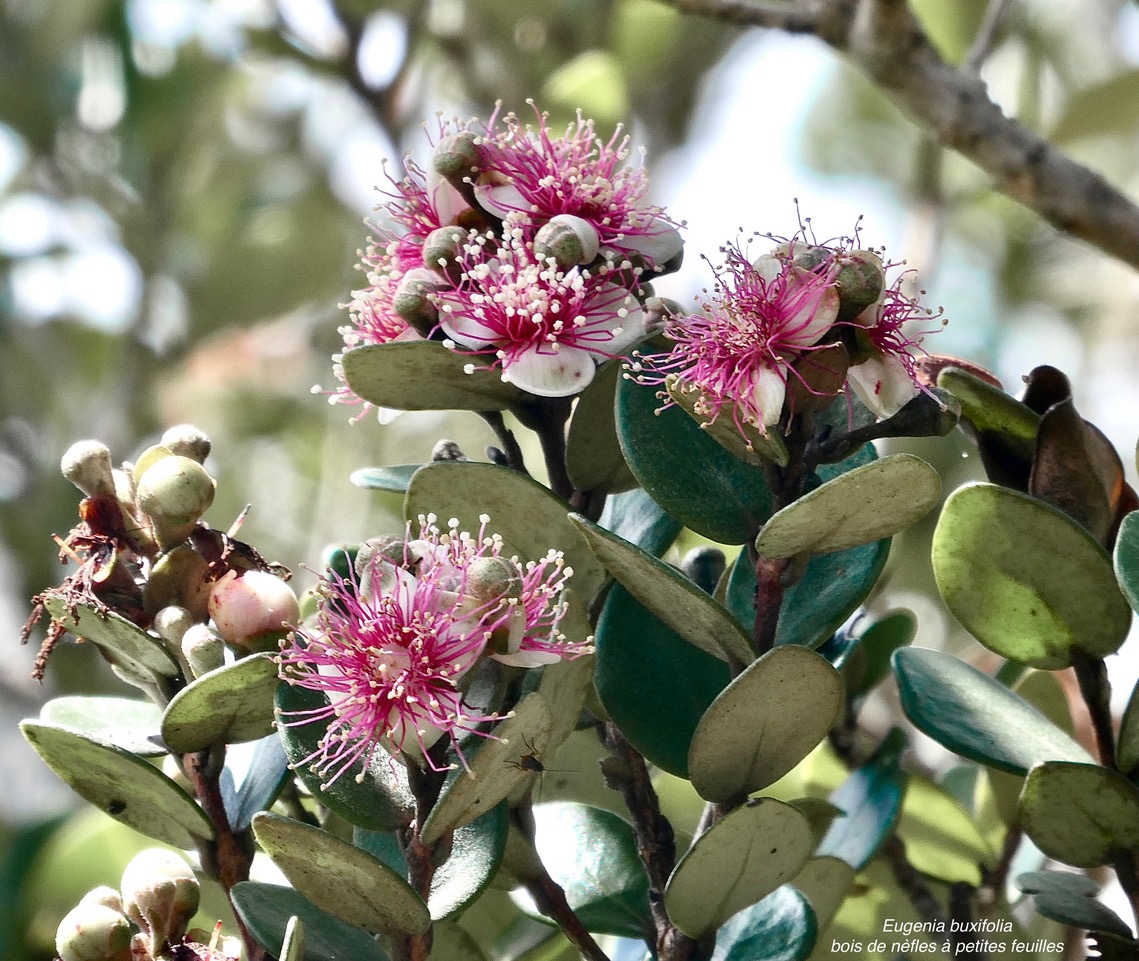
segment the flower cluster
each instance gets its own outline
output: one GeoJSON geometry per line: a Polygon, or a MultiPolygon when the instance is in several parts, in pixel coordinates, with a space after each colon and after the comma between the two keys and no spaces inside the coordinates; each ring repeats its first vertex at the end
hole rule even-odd
{"type": "MultiPolygon", "coordinates": [[[[641,304],[648,295],[647,280],[677,266],[683,245],[677,229],[660,208],[647,202],[648,181],[642,166],[629,164],[630,145],[619,130],[606,142],[581,115],[559,138],[551,133],[545,115],[536,112],[536,126],[509,115],[485,125],[441,122],[426,172],[409,159],[406,178],[393,184],[381,208],[386,224],[361,258],[367,283],[348,304],[351,322],[340,330],[346,348],[428,337],[472,356],[469,367],[500,369],[503,380],[539,397],[571,396],[589,384],[597,364],[620,354],[647,334],[641,304]]],[[[362,403],[346,385],[338,356],[336,371],[343,386],[331,395],[333,402],[362,403]]]]}
{"type": "Polygon", "coordinates": [[[436,764],[426,752],[444,735],[487,734],[480,726],[498,716],[473,712],[465,705],[462,682],[482,656],[519,667],[535,667],[588,652],[588,641],[570,641],[558,629],[566,608],[564,589],[572,573],[559,552],[551,551],[539,562],[525,562],[504,555],[500,535],[487,535],[485,514],[477,537],[459,530],[455,519],[441,532],[432,514],[420,518],[420,534],[414,538],[409,524],[406,538],[368,542],[357,556],[355,573],[345,579],[332,573],[321,585],[323,600],[316,628],[295,632],[283,646],[279,658],[283,678],[290,683],[325,693],[331,703],[312,712],[302,712],[288,724],[301,724],[324,718],[330,722],[316,753],[306,761],[331,783],[362,759],[368,762],[378,747],[436,764]]]}
{"type": "Polygon", "coordinates": [[[873,251],[855,249],[845,237],[832,246],[819,246],[796,237],[754,260],[738,245],[726,247],[724,265],[714,269],[716,283],[698,313],[673,316],[664,333],[674,344],[669,352],[641,357],[632,365],[635,377],[645,383],[667,383],[670,390],[694,394],[693,413],[710,425],[727,413],[743,436],[753,430],[764,436],[779,422],[795,395],[831,398],[845,383],[878,418],[892,416],[922,389],[914,368],[923,330],[914,331],[912,322],[936,316],[902,291],[904,276],[886,286],[886,266],[873,251]]]}

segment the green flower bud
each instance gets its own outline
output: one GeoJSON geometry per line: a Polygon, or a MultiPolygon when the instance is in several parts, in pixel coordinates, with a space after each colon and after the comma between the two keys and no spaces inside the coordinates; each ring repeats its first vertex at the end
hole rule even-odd
{"type": "Polygon", "coordinates": [[[169,428],[161,437],[160,444],[168,449],[173,454],[187,457],[203,464],[211,449],[211,442],[206,434],[194,426],[187,424],[183,424],[169,428]]]}
{"type": "Polygon", "coordinates": [[[453,183],[461,183],[464,177],[471,177],[478,171],[479,155],[474,132],[464,130],[443,138],[434,148],[431,161],[435,171],[453,183]]]}
{"type": "Polygon", "coordinates": [[[64,477],[72,483],[89,498],[102,494],[115,494],[115,486],[110,452],[106,445],[94,440],[86,440],[75,443],[66,451],[61,460],[61,471],[64,477]]]}
{"type": "Polygon", "coordinates": [[[192,674],[196,678],[222,666],[225,658],[225,644],[219,635],[204,624],[195,624],[185,631],[180,642],[180,650],[192,674]]]}
{"type": "Polygon", "coordinates": [[[172,455],[159,460],[144,473],[138,483],[137,494],[139,506],[153,519],[171,524],[191,524],[196,522],[212,503],[216,487],[215,481],[200,463],[187,457],[172,455]]]}
{"type": "Polygon", "coordinates": [[[410,270],[400,279],[393,297],[392,304],[393,310],[412,328],[425,337],[429,336],[438,323],[438,312],[431,296],[444,287],[437,273],[424,267],[410,270]]]}
{"type": "Polygon", "coordinates": [[[276,650],[280,642],[297,624],[300,616],[299,603],[292,589],[281,578],[263,571],[251,570],[240,574],[231,570],[215,584],[210,594],[209,611],[219,634],[227,643],[246,651],[261,651],[276,650]]]}
{"type": "Polygon", "coordinates": [[[573,266],[591,263],[597,257],[600,247],[598,231],[588,221],[572,215],[562,214],[552,218],[537,231],[534,241],[534,252],[543,260],[553,259],[561,270],[566,270],[573,266]]]}
{"type": "Polygon", "coordinates": [[[151,953],[156,956],[172,941],[181,937],[198,907],[200,898],[200,885],[190,866],[178,855],[168,850],[155,848],[143,851],[131,860],[124,871],[120,885],[126,915],[138,925],[149,942],[151,953]]]}
{"type": "Polygon", "coordinates": [[[430,233],[425,240],[422,249],[423,267],[443,276],[455,283],[460,280],[463,272],[462,259],[465,244],[470,233],[463,227],[451,225],[438,228],[430,233]]]}
{"type": "Polygon", "coordinates": [[[871,250],[853,250],[842,255],[840,270],[835,283],[839,294],[839,320],[851,320],[857,318],[865,309],[879,300],[885,285],[885,270],[880,257],[871,250]]]}
{"type": "Polygon", "coordinates": [[[130,961],[132,932],[130,922],[123,914],[106,905],[82,901],[64,917],[57,928],[55,945],[61,961],[130,961]]]}

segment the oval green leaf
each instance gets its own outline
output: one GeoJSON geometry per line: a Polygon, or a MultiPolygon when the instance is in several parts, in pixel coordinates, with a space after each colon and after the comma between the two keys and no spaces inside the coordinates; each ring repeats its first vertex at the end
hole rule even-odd
{"type": "Polygon", "coordinates": [[[778,780],[811,752],[835,724],[844,705],[845,692],[841,676],[823,657],[805,647],[783,646],[766,653],[732,681],[714,701],[697,726],[689,748],[688,767],[692,784],[703,798],[717,802],[737,800],[778,780]]]}
{"type": "Polygon", "coordinates": [[[697,939],[714,930],[739,911],[756,903],[796,875],[809,857],[814,846],[814,837],[808,819],[792,805],[770,798],[759,798],[750,800],[718,821],[698,839],[678,863],[668,881],[665,893],[665,907],[671,920],[684,934],[697,939]]]}
{"type": "Polygon", "coordinates": [[[819,926],[812,908],[803,895],[789,886],[783,886],[770,894],[760,902],[736,915],[719,930],[711,961],[753,961],[762,957],[765,961],[802,961],[811,956],[818,934],[819,926]]]}
{"type": "Polygon", "coordinates": [[[43,706],[40,712],[40,720],[53,726],[68,728],[114,745],[132,753],[146,757],[163,755],[167,752],[161,741],[159,732],[162,714],[161,709],[152,702],[118,697],[73,695],[54,698],[43,706]]]}
{"type": "Polygon", "coordinates": [[[496,465],[472,462],[439,462],[427,465],[413,476],[405,500],[405,515],[414,525],[419,514],[435,513],[442,527],[452,518],[458,518],[461,529],[476,533],[480,526],[479,515],[489,515],[488,532],[502,535],[505,555],[518,554],[523,561],[542,559],[552,547],[565,553],[566,564],[575,571],[569,585],[584,599],[591,599],[606,577],[603,568],[583,543],[567,519],[568,505],[542,485],[517,471],[496,465]]]}
{"type": "Polygon", "coordinates": [[[729,612],[687,578],[663,562],[576,514],[570,514],[569,518],[595,556],[632,595],[658,618],[694,646],[720,659],[750,663],[755,656],[749,640],[729,612]]]}
{"type": "Polygon", "coordinates": [[[251,755],[239,781],[233,771],[240,766],[233,763],[238,752],[227,752],[226,766],[222,773],[220,785],[224,806],[230,825],[234,831],[244,831],[258,811],[266,809],[272,804],[291,777],[283,744],[275,733],[256,742],[251,749],[251,755]]]}
{"type": "Polygon", "coordinates": [[[273,732],[274,702],[279,681],[277,665],[272,654],[263,653],[249,656],[204,674],[182,690],[170,701],[162,718],[162,736],[167,745],[178,754],[203,750],[216,743],[240,743],[259,739],[273,732]]]}
{"type": "Polygon", "coordinates": [[[276,710],[279,734],[291,767],[316,799],[353,825],[377,831],[393,830],[410,824],[415,812],[415,801],[408,785],[404,768],[381,749],[377,749],[363,772],[351,770],[328,786],[304,761],[315,753],[328,727],[328,718],[305,722],[305,715],[328,705],[327,698],[319,692],[282,683],[278,688],[276,710]]]}
{"type": "MultiPolygon", "coordinates": [[[[536,851],[552,878],[563,888],[569,905],[591,932],[642,939],[652,929],[648,898],[648,881],[640,861],[632,827],[613,813],[579,803],[555,802],[534,807],[536,851]]],[[[524,892],[516,891],[512,896],[521,907],[537,919],[551,923],[538,913],[531,899],[524,892]]]]}
{"type": "Polygon", "coordinates": [[[1032,766],[1047,760],[1090,762],[1091,758],[1079,744],[1037,710],[994,679],[951,655],[927,649],[905,648],[894,652],[893,663],[903,710],[917,728],[952,751],[968,759],[1022,777],[1032,766]]]}
{"type": "Polygon", "coordinates": [[[894,454],[838,475],[774,514],[759,533],[755,545],[758,552],[766,557],[787,558],[803,553],[822,554],[840,551],[891,536],[909,527],[931,510],[940,497],[940,477],[929,464],[912,454],[894,454]]]}
{"type": "Polygon", "coordinates": [[[408,411],[431,410],[505,410],[527,398],[517,387],[502,381],[500,372],[478,368],[479,359],[452,351],[435,341],[411,341],[357,347],[344,352],[342,361],[345,381],[356,395],[374,405],[408,411]],[[464,369],[473,362],[477,367],[469,373],[464,369]]]}
{"type": "Polygon", "coordinates": [[[979,483],[961,487],[947,499],[933,536],[932,561],[938,587],[952,613],[982,644],[1005,658],[1040,668],[1057,669],[1071,665],[1073,648],[1099,658],[1114,652],[1123,642],[1131,625],[1131,611],[1119,590],[1109,556],[1083,528],[1061,512],[1029,496],[1000,486],[979,483]]]}
{"type": "Polygon", "coordinates": [[[831,823],[816,852],[820,856],[834,856],[844,861],[857,871],[864,868],[891,832],[899,816],[908,777],[899,769],[899,758],[906,744],[905,736],[895,727],[887,736],[872,756],[858,768],[829,796],[829,801],[844,812],[831,823]]]}
{"type": "Polygon", "coordinates": [[[635,487],[637,482],[625,460],[617,438],[614,406],[617,386],[622,374],[623,360],[616,357],[600,366],[591,382],[578,397],[567,434],[565,459],[568,475],[575,488],[582,491],[623,492],[635,487]]]}
{"type": "Polygon", "coordinates": [[[1038,913],[1068,926],[1091,931],[1108,932],[1131,940],[1131,929],[1115,912],[1096,900],[1099,890],[1098,885],[1088,877],[1073,872],[1037,871],[1019,875],[1015,881],[1021,891],[1032,896],[1038,913]]]}
{"type": "Polygon", "coordinates": [[[117,613],[84,604],[69,605],[59,597],[46,597],[43,604],[52,617],[62,623],[68,631],[97,645],[111,663],[122,670],[128,677],[153,683],[155,677],[175,677],[180,670],[176,661],[157,638],[117,613]]]}
{"type": "Polygon", "coordinates": [[[827,855],[810,858],[792,881],[792,886],[806,897],[816,917],[819,928],[825,930],[841,906],[854,884],[856,871],[842,859],[827,855]]]}
{"type": "Polygon", "coordinates": [[[350,475],[350,482],[358,487],[392,493],[405,494],[410,483],[412,475],[424,465],[420,464],[397,465],[363,468],[353,471],[350,475]]]}
{"type": "Polygon", "coordinates": [[[1139,511],[1133,511],[1124,517],[1120,525],[1114,550],[1113,563],[1117,579],[1122,592],[1133,611],[1139,612],[1139,511]]]}
{"type": "MultiPolygon", "coordinates": [[[[784,592],[775,642],[776,646],[791,644],[814,648],[828,640],[868,596],[880,576],[889,555],[890,539],[829,554],[811,556],[801,577],[784,592]]],[[[725,603],[746,631],[753,630],[755,619],[755,571],[742,552],[733,567],[728,582],[725,603]]]]}
{"type": "Polygon", "coordinates": [[[541,755],[547,748],[552,722],[549,706],[539,693],[529,695],[520,702],[509,717],[495,728],[495,739],[484,739],[474,756],[468,758],[469,772],[460,768],[452,773],[421,828],[420,837],[424,844],[432,844],[444,834],[476,819],[496,806],[530,773],[515,761],[522,746],[541,755]]]}
{"type": "Polygon", "coordinates": [[[145,835],[183,849],[194,848],[199,840],[213,838],[215,830],[208,817],[184,790],[146,760],[116,746],[73,731],[33,721],[23,721],[20,726],[23,735],[49,767],[79,795],[103,812],[145,835]]]}
{"type": "Polygon", "coordinates": [[[907,859],[914,868],[926,875],[949,883],[962,882],[976,887],[982,883],[981,867],[994,867],[996,859],[988,842],[978,829],[974,819],[946,790],[928,779],[915,775],[910,777],[896,833],[905,842],[907,859]]]}
{"type": "Polygon", "coordinates": [[[752,539],[772,512],[771,493],[758,469],[738,459],[705,433],[693,419],[677,406],[662,410],[656,387],[625,379],[618,385],[616,406],[618,438],[627,462],[639,482],[668,513],[693,530],[721,544],[742,544],[752,539]]]}
{"type": "Polygon", "coordinates": [[[698,722],[731,678],[727,664],[696,648],[643,607],[625,588],[618,584],[611,589],[598,620],[596,634],[596,690],[605,711],[634,747],[653,763],[672,774],[687,778],[689,745],[698,722]]]}
{"type": "Polygon", "coordinates": [[[322,910],[341,920],[374,933],[422,934],[430,928],[431,918],[427,906],[403,878],[375,858],[351,844],[315,827],[267,812],[261,812],[252,820],[252,828],[258,842],[298,892],[322,910]]]}
{"type": "Polygon", "coordinates": [[[291,887],[246,881],[237,883],[231,890],[231,898],[237,915],[256,940],[275,956],[281,957],[287,927],[291,918],[296,917],[304,924],[305,961],[343,961],[346,957],[358,961],[389,961],[389,957],[370,934],[323,911],[291,887]]]}
{"type": "Polygon", "coordinates": [[[679,536],[682,524],[663,511],[647,492],[639,487],[607,499],[604,510],[599,521],[600,526],[649,553],[659,558],[679,536]]]}
{"type": "MultiPolygon", "coordinates": [[[[436,868],[431,880],[428,904],[432,919],[436,922],[458,914],[487,888],[502,862],[509,828],[509,812],[506,804],[501,803],[484,815],[454,831],[449,856],[436,868]]],[[[373,832],[357,829],[353,837],[355,845],[382,861],[399,874],[406,875],[407,866],[395,834],[373,832]]]]}
{"type": "Polygon", "coordinates": [[[1139,848],[1139,790],[1117,771],[1094,764],[1048,761],[1034,767],[1029,773],[1021,793],[1019,807],[1024,831],[1046,855],[1068,865],[1087,868],[1110,864],[1119,854],[1131,858],[1131,852],[1139,848]]]}

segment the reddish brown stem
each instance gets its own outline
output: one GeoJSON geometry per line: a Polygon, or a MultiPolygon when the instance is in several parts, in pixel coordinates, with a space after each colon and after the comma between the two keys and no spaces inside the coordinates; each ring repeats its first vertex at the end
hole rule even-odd
{"type": "Polygon", "coordinates": [[[549,875],[543,868],[542,873],[536,878],[529,880],[525,886],[541,912],[556,921],[562,931],[586,961],[609,961],[607,955],[603,952],[567,902],[564,891],[549,875]]]}

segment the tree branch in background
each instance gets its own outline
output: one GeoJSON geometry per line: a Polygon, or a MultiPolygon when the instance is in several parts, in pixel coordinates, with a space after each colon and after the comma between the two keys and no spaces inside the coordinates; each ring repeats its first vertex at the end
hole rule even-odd
{"type": "MultiPolygon", "coordinates": [[[[1139,267],[1139,208],[1101,176],[1076,163],[1042,137],[1008,116],[990,99],[982,82],[968,68],[958,69],[942,59],[904,0],[822,0],[809,4],[760,3],[747,0],[661,0],[676,9],[739,23],[814,35],[844,54],[941,144],[953,148],[991,174],[998,190],[1029,207],[1058,229],[1087,242],[1133,266],[1139,267]]],[[[998,4],[992,14],[994,30],[1002,12],[998,4]]]]}

